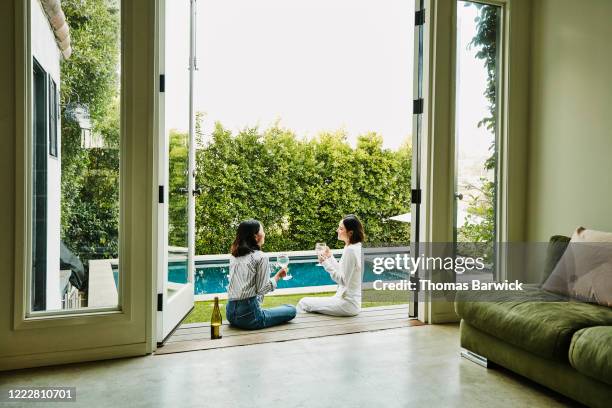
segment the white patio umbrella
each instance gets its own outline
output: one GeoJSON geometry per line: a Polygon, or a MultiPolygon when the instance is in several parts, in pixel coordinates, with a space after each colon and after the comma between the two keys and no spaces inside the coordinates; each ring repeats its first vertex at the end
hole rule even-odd
{"type": "Polygon", "coordinates": [[[398,221],[399,222],[410,223],[411,221],[411,213],[406,213],[402,214],[394,216],[388,218],[388,220],[398,221]]]}

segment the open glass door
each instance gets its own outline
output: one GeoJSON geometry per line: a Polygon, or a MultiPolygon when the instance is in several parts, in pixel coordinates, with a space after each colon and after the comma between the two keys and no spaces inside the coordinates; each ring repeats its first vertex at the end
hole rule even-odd
{"type": "Polygon", "coordinates": [[[195,64],[195,0],[179,2],[166,2],[165,13],[160,20],[161,43],[160,80],[160,137],[163,141],[160,145],[160,180],[164,181],[160,189],[160,201],[162,206],[160,224],[161,272],[158,277],[158,301],[157,342],[159,347],[168,338],[194,307],[194,273],[195,189],[195,151],[193,95],[193,84],[195,64]]]}
{"type": "MultiPolygon", "coordinates": [[[[425,0],[415,0],[414,56],[413,89],[414,100],[413,109],[412,155],[411,192],[411,252],[413,257],[420,253],[421,249],[419,244],[420,240],[421,200],[421,157],[423,125],[424,93],[423,84],[424,30],[426,21],[425,14],[425,0]]],[[[409,317],[414,318],[418,318],[419,290],[419,271],[416,271],[409,279],[414,283],[415,287],[409,309],[409,317]]]]}
{"type": "Polygon", "coordinates": [[[485,271],[472,279],[494,280],[496,276],[495,255],[497,236],[497,227],[499,132],[499,116],[498,109],[500,97],[499,83],[501,63],[502,6],[469,1],[457,1],[457,34],[456,55],[457,61],[456,84],[455,178],[455,215],[454,236],[457,256],[483,257],[486,266],[485,271]]]}

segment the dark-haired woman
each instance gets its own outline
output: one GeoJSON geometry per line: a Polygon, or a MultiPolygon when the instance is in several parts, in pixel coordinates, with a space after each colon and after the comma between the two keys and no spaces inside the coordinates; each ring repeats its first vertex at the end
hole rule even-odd
{"type": "Polygon", "coordinates": [[[256,220],[248,220],[240,223],[236,236],[231,248],[228,295],[228,301],[226,309],[226,316],[231,325],[245,329],[260,329],[284,323],[294,318],[297,310],[291,305],[284,305],[268,309],[260,308],[265,294],[274,290],[279,279],[286,275],[286,269],[281,269],[270,279],[270,266],[268,258],[261,250],[265,240],[265,232],[260,222],[256,220]]]}
{"type": "Polygon", "coordinates": [[[357,217],[353,215],[349,215],[340,221],[337,231],[338,239],[344,241],[345,245],[340,261],[335,260],[328,248],[319,258],[320,262],[331,277],[339,285],[336,294],[331,297],[304,297],[298,304],[298,310],[336,316],[355,316],[361,311],[361,288],[363,273],[361,256],[362,250],[362,242],[365,238],[363,226],[357,217]]]}

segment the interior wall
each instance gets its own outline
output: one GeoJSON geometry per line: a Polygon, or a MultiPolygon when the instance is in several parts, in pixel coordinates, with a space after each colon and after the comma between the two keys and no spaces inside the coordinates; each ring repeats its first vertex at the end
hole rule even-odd
{"type": "Polygon", "coordinates": [[[531,76],[529,151],[528,160],[527,241],[547,241],[552,234],[570,235],[577,225],[612,232],[612,23],[612,0],[536,0],[533,5],[531,76]]]}

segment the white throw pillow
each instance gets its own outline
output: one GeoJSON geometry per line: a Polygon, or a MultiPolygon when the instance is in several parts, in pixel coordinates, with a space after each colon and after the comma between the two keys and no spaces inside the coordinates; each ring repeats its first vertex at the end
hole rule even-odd
{"type": "Polygon", "coordinates": [[[585,302],[596,303],[612,307],[612,263],[602,263],[591,271],[578,278],[572,288],[571,296],[577,299],[585,302]]]}
{"type": "Polygon", "coordinates": [[[565,252],[553,271],[542,287],[543,289],[563,295],[576,298],[584,301],[597,303],[608,306],[612,306],[612,233],[590,230],[580,227],[575,230],[565,252]]]}

